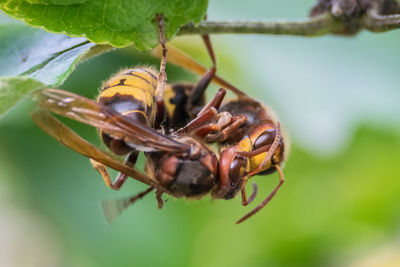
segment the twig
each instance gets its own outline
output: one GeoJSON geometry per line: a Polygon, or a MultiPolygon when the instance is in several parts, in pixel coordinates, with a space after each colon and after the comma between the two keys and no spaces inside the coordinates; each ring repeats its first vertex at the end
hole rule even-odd
{"type": "Polygon", "coordinates": [[[370,31],[375,32],[383,32],[391,30],[400,28],[400,14],[390,15],[381,15],[374,9],[370,9],[364,19],[363,23],[362,23],[364,28],[370,31]]]}
{"type": "Polygon", "coordinates": [[[294,35],[310,37],[323,35],[331,33],[349,34],[353,34],[362,28],[374,32],[383,32],[400,28],[400,14],[392,15],[379,15],[376,9],[371,9],[363,16],[352,20],[336,18],[331,13],[325,13],[319,16],[301,21],[293,22],[288,21],[264,22],[235,22],[223,21],[219,22],[211,21],[203,21],[197,26],[190,24],[183,26],[180,30],[179,35],[204,34],[261,34],[284,35],[294,35]],[[358,29],[352,33],[349,29],[354,29],[355,26],[358,29]]]}
{"type": "Polygon", "coordinates": [[[197,27],[192,24],[185,25],[180,30],[179,35],[198,34],[225,34],[229,33],[244,34],[265,34],[288,35],[317,36],[338,31],[344,27],[343,23],[336,19],[330,13],[326,13],[322,15],[302,21],[294,22],[284,22],[286,21],[278,22],[222,22],[202,21],[197,27]]]}

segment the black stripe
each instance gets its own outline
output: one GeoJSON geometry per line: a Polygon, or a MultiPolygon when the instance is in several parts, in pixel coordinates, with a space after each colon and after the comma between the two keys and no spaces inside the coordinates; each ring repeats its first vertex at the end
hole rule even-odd
{"type": "MultiPolygon", "coordinates": [[[[148,92],[148,90],[144,88],[143,88],[133,85],[120,84],[122,83],[111,86],[104,87],[101,91],[101,93],[107,89],[114,88],[112,87],[123,86],[121,85],[125,86],[141,90],[145,92],[148,92]]],[[[155,89],[154,86],[153,88],[155,89]]]]}
{"type": "Polygon", "coordinates": [[[154,74],[149,71],[145,69],[141,69],[144,71],[154,78],[156,81],[157,79],[157,78],[154,74]]]}
{"type": "Polygon", "coordinates": [[[128,75],[140,78],[149,84],[150,84],[154,87],[153,88],[155,87],[149,82],[151,81],[149,81],[143,77],[137,75],[130,72],[126,72],[128,73],[124,73],[121,75],[128,75]]]}
{"type": "Polygon", "coordinates": [[[125,85],[124,82],[127,80],[125,79],[120,79],[120,82],[119,83],[112,86],[109,86],[108,84],[104,87],[101,89],[101,92],[105,91],[106,89],[111,88],[116,86],[125,85]]]}

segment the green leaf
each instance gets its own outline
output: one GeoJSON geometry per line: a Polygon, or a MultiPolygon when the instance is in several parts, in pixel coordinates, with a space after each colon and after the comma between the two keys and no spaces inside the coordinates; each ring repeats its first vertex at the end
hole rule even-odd
{"type": "Polygon", "coordinates": [[[13,106],[23,97],[30,92],[36,90],[40,89],[45,87],[45,85],[31,78],[27,77],[0,77],[0,118],[13,106]]]}
{"type": "Polygon", "coordinates": [[[61,5],[76,4],[83,3],[89,0],[27,0],[27,2],[34,4],[48,4],[61,5]]]}
{"type": "Polygon", "coordinates": [[[38,89],[45,85],[54,86],[60,85],[70,75],[77,64],[81,61],[111,49],[113,47],[101,45],[96,45],[83,38],[73,38],[63,35],[56,35],[38,29],[34,29],[23,25],[10,24],[0,25],[0,76],[5,76],[0,79],[0,117],[30,91],[38,89]]]}
{"type": "Polygon", "coordinates": [[[0,8],[12,17],[23,20],[28,24],[34,26],[42,26],[48,31],[67,34],[74,37],[83,36],[95,43],[102,44],[110,44],[116,47],[125,47],[132,43],[140,50],[146,50],[156,46],[158,39],[158,29],[154,19],[157,14],[163,14],[166,19],[165,24],[167,39],[172,38],[178,31],[180,27],[190,22],[199,23],[203,18],[207,8],[208,0],[89,0],[85,1],[69,0],[56,1],[52,0],[0,0],[0,8]]]}
{"type": "Polygon", "coordinates": [[[38,29],[34,29],[23,25],[11,24],[0,25],[0,76],[15,76],[24,75],[29,76],[47,85],[56,86],[60,85],[71,73],[76,65],[82,60],[87,58],[89,54],[96,54],[95,51],[99,50],[99,46],[95,48],[95,44],[89,42],[83,38],[73,38],[63,35],[56,35],[38,29]]]}

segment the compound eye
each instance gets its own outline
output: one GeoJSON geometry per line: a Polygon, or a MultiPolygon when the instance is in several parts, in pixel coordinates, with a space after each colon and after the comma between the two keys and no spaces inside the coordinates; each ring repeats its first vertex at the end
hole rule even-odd
{"type": "Polygon", "coordinates": [[[232,162],[230,166],[230,170],[229,175],[230,177],[233,181],[234,182],[239,178],[243,176],[247,166],[247,159],[242,157],[236,157],[232,162]]]}
{"type": "Polygon", "coordinates": [[[263,132],[256,140],[254,144],[254,149],[257,149],[264,146],[272,144],[275,138],[276,132],[276,130],[272,128],[263,132]]]}

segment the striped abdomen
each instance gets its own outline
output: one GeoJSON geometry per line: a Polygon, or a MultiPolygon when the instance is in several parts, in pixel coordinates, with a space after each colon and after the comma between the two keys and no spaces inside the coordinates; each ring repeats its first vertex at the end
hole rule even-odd
{"type": "MultiPolygon", "coordinates": [[[[98,97],[97,102],[114,110],[123,115],[146,124],[152,128],[156,114],[155,93],[157,82],[156,72],[150,68],[136,68],[123,71],[114,76],[104,84],[98,97]]],[[[124,142],[119,140],[115,140],[100,131],[100,134],[105,144],[115,153],[121,155],[125,154],[132,150],[132,148],[126,146],[124,142]]]]}

